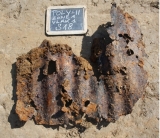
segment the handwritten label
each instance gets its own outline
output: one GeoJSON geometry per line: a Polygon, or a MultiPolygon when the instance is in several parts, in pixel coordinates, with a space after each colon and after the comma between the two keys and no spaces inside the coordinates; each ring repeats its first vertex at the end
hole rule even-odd
{"type": "Polygon", "coordinates": [[[57,31],[74,30],[83,30],[84,26],[83,28],[83,9],[81,8],[77,8],[79,9],[71,9],[57,10],[57,9],[55,10],[51,10],[51,23],[50,21],[51,26],[50,27],[51,31],[57,31]]]}
{"type": "Polygon", "coordinates": [[[87,26],[86,17],[86,11],[84,7],[80,6],[63,6],[61,7],[54,7],[49,8],[49,12],[48,10],[49,15],[49,19],[47,19],[47,24],[49,25],[45,28],[48,29],[45,31],[50,32],[47,34],[54,34],[52,35],[61,34],[80,34],[85,33],[87,29],[86,24],[87,26]]]}

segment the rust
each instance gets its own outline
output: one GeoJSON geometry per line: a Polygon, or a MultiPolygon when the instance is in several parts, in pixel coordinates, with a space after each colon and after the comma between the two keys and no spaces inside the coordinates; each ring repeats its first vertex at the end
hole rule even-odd
{"type": "Polygon", "coordinates": [[[46,40],[43,41],[40,47],[32,49],[30,52],[17,58],[16,67],[17,65],[17,97],[16,112],[21,120],[26,121],[29,119],[33,118],[37,124],[51,125],[74,124],[81,124],[84,118],[89,119],[94,119],[98,124],[102,121],[111,121],[113,122],[119,118],[119,116],[131,113],[133,106],[142,96],[147,83],[147,75],[143,68],[144,45],[142,41],[142,37],[140,29],[135,18],[127,13],[125,13],[114,3],[111,9],[111,16],[112,22],[110,27],[107,27],[107,31],[112,41],[107,41],[103,38],[94,38],[91,51],[91,60],[97,64],[97,70],[99,71],[100,77],[97,79],[94,74],[92,67],[88,61],[81,57],[77,57],[72,51],[71,47],[67,45],[57,44],[51,44],[51,42],[46,40]]]}
{"type": "MultiPolygon", "coordinates": [[[[144,48],[144,44],[142,41],[142,36],[141,31],[139,27],[135,18],[127,13],[124,13],[114,2],[111,9],[111,17],[112,21],[110,27],[107,27],[107,31],[112,41],[111,43],[107,44],[103,38],[97,38],[93,40],[91,60],[94,62],[98,61],[98,66],[100,74],[104,76],[103,77],[102,82],[104,79],[107,95],[107,99],[102,100],[103,102],[106,101],[108,102],[107,113],[106,119],[115,120],[119,118],[119,115],[125,115],[131,112],[134,105],[138,99],[142,97],[144,91],[147,83],[147,75],[146,71],[142,68],[144,64],[143,61],[143,57],[145,54],[144,48]]],[[[106,109],[103,107],[104,111],[106,109]]]]}

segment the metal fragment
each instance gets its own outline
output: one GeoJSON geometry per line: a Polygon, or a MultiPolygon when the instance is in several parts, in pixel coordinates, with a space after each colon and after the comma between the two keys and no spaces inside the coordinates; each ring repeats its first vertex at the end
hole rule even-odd
{"type": "Polygon", "coordinates": [[[75,125],[82,123],[84,118],[94,120],[98,123],[105,121],[113,122],[118,119],[121,115],[125,115],[131,113],[133,106],[142,96],[147,83],[147,74],[143,67],[144,44],[142,42],[142,37],[140,29],[135,18],[124,12],[113,3],[111,10],[112,25],[107,30],[112,41],[107,41],[103,38],[97,38],[93,40],[91,60],[97,64],[97,70],[99,70],[100,77],[98,81],[94,74],[92,67],[88,61],[81,57],[74,55],[69,45],[51,44],[50,41],[44,40],[40,47],[33,49],[28,53],[17,58],[16,67],[17,65],[17,97],[16,112],[21,120],[26,121],[29,119],[34,118],[37,124],[55,125],[69,124],[71,123],[75,125]]]}

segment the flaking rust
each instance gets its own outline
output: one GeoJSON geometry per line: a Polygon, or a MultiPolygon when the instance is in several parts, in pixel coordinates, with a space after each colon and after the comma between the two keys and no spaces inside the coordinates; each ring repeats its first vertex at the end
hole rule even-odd
{"type": "Polygon", "coordinates": [[[132,109],[134,105],[143,94],[147,83],[147,74],[143,67],[143,57],[145,54],[141,31],[139,27],[135,18],[127,13],[125,13],[118,7],[113,2],[111,10],[111,26],[106,28],[106,29],[112,42],[108,44],[104,38],[96,38],[93,40],[91,60],[94,62],[98,61],[98,66],[101,77],[104,82],[106,90],[106,94],[108,95],[108,98],[103,100],[107,101],[108,105],[106,108],[102,107],[105,112],[107,109],[108,113],[104,119],[115,120],[121,115],[125,115],[131,113],[132,109]]]}
{"type": "Polygon", "coordinates": [[[117,8],[115,4],[112,4],[111,13],[112,22],[110,27],[106,29],[112,41],[109,45],[103,38],[97,38],[93,40],[91,60],[95,62],[98,61],[97,69],[99,70],[100,76],[99,81],[97,81],[91,66],[84,58],[75,56],[68,45],[52,44],[48,41],[44,40],[40,47],[33,49],[28,53],[17,58],[16,67],[17,65],[17,97],[16,112],[19,116],[20,120],[24,121],[33,118],[37,124],[55,125],[70,124],[68,123],[76,124],[80,124],[84,118],[89,118],[93,119],[98,123],[105,120],[110,122],[117,120],[119,116],[131,113],[132,108],[138,99],[142,97],[147,81],[147,75],[143,68],[144,45],[142,42],[142,35],[137,23],[136,19],[128,14],[123,12],[119,7],[117,8]]]}
{"type": "Polygon", "coordinates": [[[71,48],[67,45],[58,45],[60,44],[53,45],[45,39],[39,48],[32,49],[29,53],[18,58],[16,63],[17,69],[17,95],[18,99],[16,107],[16,111],[19,116],[21,120],[26,121],[34,116],[34,118],[37,124],[47,124],[52,125],[63,124],[67,124],[71,121],[76,123],[81,121],[82,115],[86,112],[89,116],[93,116],[92,114],[97,111],[97,105],[94,98],[89,101],[89,105],[86,105],[88,99],[95,96],[95,92],[94,88],[97,82],[95,77],[93,77],[93,73],[91,65],[84,59],[73,54],[71,48]]]}

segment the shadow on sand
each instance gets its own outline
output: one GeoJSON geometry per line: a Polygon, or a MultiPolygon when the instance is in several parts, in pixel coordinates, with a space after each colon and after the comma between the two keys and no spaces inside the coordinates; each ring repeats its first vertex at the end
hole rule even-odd
{"type": "Polygon", "coordinates": [[[12,66],[12,68],[10,72],[12,77],[12,88],[13,86],[12,95],[12,100],[14,101],[14,105],[13,105],[12,109],[8,118],[8,122],[10,123],[12,129],[16,128],[20,128],[20,127],[24,126],[25,122],[19,120],[19,118],[15,111],[16,103],[17,99],[16,94],[16,84],[17,86],[16,77],[16,63],[13,63],[12,66]]]}

